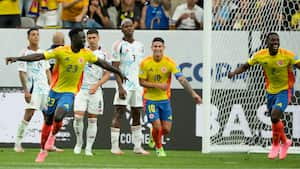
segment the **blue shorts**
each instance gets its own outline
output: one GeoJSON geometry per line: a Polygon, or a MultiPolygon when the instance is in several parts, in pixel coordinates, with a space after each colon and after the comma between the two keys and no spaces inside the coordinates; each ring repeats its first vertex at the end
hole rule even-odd
{"type": "Polygon", "coordinates": [[[284,112],[290,101],[290,99],[292,94],[292,90],[285,90],[275,94],[271,94],[267,93],[266,98],[267,96],[267,107],[270,113],[273,109],[281,110],[279,111],[284,112]]]}
{"type": "Polygon", "coordinates": [[[169,100],[156,101],[146,100],[145,109],[146,115],[147,113],[148,121],[151,122],[158,120],[167,121],[172,121],[172,112],[171,105],[169,100]]]}
{"type": "Polygon", "coordinates": [[[51,115],[54,114],[56,109],[59,108],[63,108],[67,111],[65,112],[70,112],[73,108],[74,97],[74,93],[66,92],[62,93],[58,93],[52,90],[50,90],[47,102],[47,106],[48,108],[46,112],[47,115],[51,115]]]}

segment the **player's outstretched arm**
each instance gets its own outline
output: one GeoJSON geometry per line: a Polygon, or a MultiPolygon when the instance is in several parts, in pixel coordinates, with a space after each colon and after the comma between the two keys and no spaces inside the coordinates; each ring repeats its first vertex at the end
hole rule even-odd
{"type": "Polygon", "coordinates": [[[11,63],[13,63],[17,61],[23,61],[30,62],[37,61],[45,59],[45,57],[43,53],[34,53],[36,54],[25,55],[27,56],[13,57],[6,57],[5,60],[6,58],[6,63],[7,65],[11,63]]]}
{"type": "Polygon", "coordinates": [[[299,70],[300,68],[300,62],[296,64],[295,65],[299,70]]]}
{"type": "Polygon", "coordinates": [[[229,72],[228,75],[229,80],[230,79],[236,75],[244,72],[250,68],[250,65],[247,63],[246,63],[241,66],[237,68],[232,72],[229,72]]]}
{"type": "Polygon", "coordinates": [[[189,93],[196,102],[197,104],[201,104],[202,103],[202,99],[192,88],[189,83],[184,76],[182,76],[177,79],[184,88],[186,92],[187,91],[189,93]]]}
{"type": "Polygon", "coordinates": [[[128,80],[127,77],[126,77],[117,69],[104,60],[103,60],[99,58],[98,58],[96,62],[93,63],[96,65],[102,67],[102,68],[107,70],[113,73],[115,73],[120,77],[122,81],[127,80],[128,80]]]}

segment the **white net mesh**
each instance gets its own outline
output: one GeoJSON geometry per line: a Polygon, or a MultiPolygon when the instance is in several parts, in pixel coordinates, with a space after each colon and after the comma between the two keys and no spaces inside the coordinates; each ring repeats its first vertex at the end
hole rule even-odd
{"type": "MultiPolygon", "coordinates": [[[[268,151],[271,144],[271,125],[270,116],[266,109],[266,103],[263,72],[261,66],[253,66],[246,73],[238,75],[232,80],[227,80],[227,72],[246,62],[251,57],[253,53],[265,47],[265,37],[268,32],[273,31],[279,32],[281,40],[281,46],[299,54],[300,49],[298,44],[299,40],[299,32],[294,32],[298,27],[295,21],[292,21],[297,13],[299,5],[299,0],[213,0],[213,5],[212,60],[211,59],[213,69],[211,97],[212,109],[211,113],[210,144],[211,151],[268,151]]],[[[288,107],[283,115],[283,119],[288,138],[293,139],[293,146],[290,152],[297,152],[300,145],[300,129],[300,125],[298,119],[300,118],[299,96],[299,86],[292,99],[292,103],[288,107]]]]}

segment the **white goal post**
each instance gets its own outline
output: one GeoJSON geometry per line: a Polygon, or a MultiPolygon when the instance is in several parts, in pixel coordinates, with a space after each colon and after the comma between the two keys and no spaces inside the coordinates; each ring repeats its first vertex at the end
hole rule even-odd
{"type": "MultiPolygon", "coordinates": [[[[280,0],[276,1],[272,0],[259,0],[255,1],[243,0],[204,0],[204,7],[203,54],[203,104],[200,112],[202,119],[202,153],[219,152],[268,152],[271,147],[271,126],[270,115],[266,109],[265,87],[262,68],[259,66],[253,66],[245,73],[239,75],[231,80],[226,79],[227,73],[247,61],[256,51],[265,47],[265,38],[268,32],[274,31],[279,33],[281,42],[281,46],[294,52],[299,56],[300,54],[300,32],[295,31],[299,28],[292,21],[293,15],[299,11],[300,3],[296,0],[280,0]],[[212,70],[219,72],[219,73],[212,72],[212,70]]],[[[293,143],[288,153],[300,153],[300,92],[300,73],[297,71],[295,90],[291,103],[286,110],[282,117],[285,125],[285,129],[288,138],[292,139],[293,143]]]]}

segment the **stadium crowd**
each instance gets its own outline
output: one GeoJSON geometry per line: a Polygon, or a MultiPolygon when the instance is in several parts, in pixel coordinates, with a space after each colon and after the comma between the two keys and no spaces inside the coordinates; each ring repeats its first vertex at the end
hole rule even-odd
{"type": "Polygon", "coordinates": [[[203,17],[203,0],[121,0],[40,0],[7,0],[3,1],[0,1],[0,27],[5,28],[28,27],[38,26],[44,28],[72,28],[76,27],[113,29],[120,28],[121,21],[127,18],[132,20],[136,29],[163,29],[165,30],[170,28],[175,29],[185,29],[189,30],[202,29],[203,17]]]}

